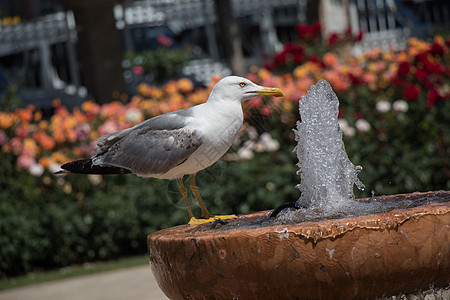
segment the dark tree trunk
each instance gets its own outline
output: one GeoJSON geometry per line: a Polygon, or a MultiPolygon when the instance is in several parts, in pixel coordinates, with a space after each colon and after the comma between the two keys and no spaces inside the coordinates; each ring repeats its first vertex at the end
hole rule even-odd
{"type": "Polygon", "coordinates": [[[220,29],[220,37],[222,41],[224,53],[227,60],[231,69],[233,74],[242,76],[245,75],[245,64],[242,46],[241,36],[239,30],[238,24],[234,19],[232,15],[231,4],[231,0],[214,0],[215,4],[217,17],[220,29]]]}
{"type": "Polygon", "coordinates": [[[115,26],[115,21],[113,13],[113,6],[119,2],[115,0],[60,0],[66,8],[73,10],[78,31],[78,45],[82,71],[82,75],[84,83],[90,92],[98,102],[103,103],[111,99],[114,91],[125,92],[125,86],[123,78],[123,71],[121,66],[122,56],[122,52],[119,32],[115,26]]]}

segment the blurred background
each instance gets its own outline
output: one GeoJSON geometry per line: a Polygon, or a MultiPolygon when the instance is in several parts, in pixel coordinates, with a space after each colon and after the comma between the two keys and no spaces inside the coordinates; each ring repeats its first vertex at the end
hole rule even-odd
{"type": "Polygon", "coordinates": [[[124,176],[77,176],[57,177],[52,174],[67,160],[93,155],[94,140],[104,134],[131,126],[152,116],[205,102],[211,88],[220,78],[231,74],[244,76],[262,85],[282,88],[287,93],[284,99],[255,98],[245,104],[245,123],[234,145],[223,159],[197,176],[200,190],[212,213],[245,213],[273,208],[286,201],[294,201],[299,197],[296,158],[292,151],[296,143],[292,131],[298,118],[298,101],[317,80],[324,78],[330,82],[340,101],[339,122],[350,161],[363,167],[360,177],[367,187],[364,191],[354,190],[357,198],[374,195],[450,189],[450,2],[443,0],[282,0],[278,1],[186,0],[121,1],[107,0],[0,0],[0,171],[0,279],[85,262],[116,259],[146,253],[146,235],[155,230],[188,222],[187,213],[175,182],[124,176]]]}

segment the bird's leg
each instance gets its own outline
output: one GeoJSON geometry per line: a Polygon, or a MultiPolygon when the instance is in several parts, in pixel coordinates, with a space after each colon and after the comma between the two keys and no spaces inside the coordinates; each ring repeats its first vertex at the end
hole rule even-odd
{"type": "Polygon", "coordinates": [[[219,219],[232,219],[237,217],[234,215],[226,215],[214,216],[210,214],[205,205],[198,191],[196,184],[195,178],[195,174],[192,174],[191,177],[190,187],[192,192],[196,198],[202,211],[202,219],[191,218],[189,223],[190,225],[201,224],[212,222],[213,222],[219,219]]]}
{"type": "Polygon", "coordinates": [[[273,210],[268,216],[270,218],[275,218],[280,212],[286,208],[296,208],[296,202],[285,202],[273,210]]]}
{"type": "Polygon", "coordinates": [[[189,218],[190,220],[195,217],[194,216],[192,212],[191,208],[188,202],[188,199],[187,194],[188,196],[188,191],[186,187],[184,186],[183,182],[183,178],[181,177],[182,178],[178,178],[179,189],[181,194],[182,194],[184,200],[188,210],[189,218]]]}
{"type": "Polygon", "coordinates": [[[202,217],[206,219],[208,219],[212,217],[205,205],[198,191],[198,187],[196,185],[196,181],[195,179],[196,175],[194,174],[191,175],[190,188],[196,199],[202,211],[202,217]]]}

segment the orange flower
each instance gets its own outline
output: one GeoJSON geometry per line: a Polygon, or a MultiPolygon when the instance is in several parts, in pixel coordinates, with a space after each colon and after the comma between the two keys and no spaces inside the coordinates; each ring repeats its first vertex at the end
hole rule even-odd
{"type": "Polygon", "coordinates": [[[20,120],[24,122],[30,122],[32,120],[33,114],[31,110],[19,108],[18,110],[17,108],[17,112],[20,120]]]}
{"type": "Polygon", "coordinates": [[[53,157],[43,157],[39,159],[38,162],[41,165],[46,169],[47,169],[51,166],[56,163],[53,157]]]}
{"type": "Polygon", "coordinates": [[[47,150],[51,150],[55,147],[55,143],[54,139],[49,136],[44,132],[36,132],[33,136],[36,141],[41,145],[43,149],[47,150]]]}
{"type": "Polygon", "coordinates": [[[56,151],[57,152],[53,152],[50,158],[51,160],[52,158],[54,162],[55,161],[59,163],[64,163],[68,161],[69,160],[68,157],[60,152],[56,151]]]}
{"type": "Polygon", "coordinates": [[[444,45],[445,43],[445,41],[443,37],[441,36],[443,35],[438,34],[436,36],[435,34],[433,41],[435,44],[444,45]]]}
{"type": "Polygon", "coordinates": [[[126,102],[128,99],[128,95],[125,93],[121,93],[120,95],[120,99],[122,102],[126,102]]]}
{"type": "Polygon", "coordinates": [[[312,78],[308,77],[304,77],[296,81],[296,87],[299,91],[304,92],[306,92],[314,82],[312,78]]]}
{"type": "Polygon", "coordinates": [[[207,90],[202,88],[197,88],[194,93],[190,94],[188,97],[189,101],[193,104],[199,104],[204,102],[207,100],[208,96],[207,90]]]}
{"type": "MultiPolygon", "coordinates": [[[[213,89],[211,88],[220,81],[223,77],[220,75],[219,75],[216,74],[211,76],[211,83],[210,81],[209,88],[213,89]]],[[[261,70],[260,71],[261,73],[261,70]]]]}
{"type": "Polygon", "coordinates": [[[78,123],[84,123],[88,121],[88,119],[86,115],[82,112],[80,110],[78,107],[75,107],[72,113],[73,117],[76,121],[78,123]]]}
{"type": "Polygon", "coordinates": [[[77,122],[76,118],[74,116],[70,116],[70,117],[65,118],[63,124],[63,128],[64,130],[68,130],[72,129],[76,126],[77,122]]]}
{"type": "Polygon", "coordinates": [[[262,69],[259,69],[258,73],[259,79],[260,77],[262,81],[263,79],[263,81],[268,79],[268,78],[272,76],[270,72],[266,69],[264,68],[260,68],[262,69]]]}
{"type": "Polygon", "coordinates": [[[3,144],[5,145],[2,145],[2,151],[6,153],[10,153],[12,150],[12,149],[11,145],[7,144],[3,144]]]}
{"type": "Polygon", "coordinates": [[[38,111],[34,113],[34,120],[35,122],[39,122],[42,118],[43,113],[41,112],[43,111],[38,111]]]}
{"type": "Polygon", "coordinates": [[[76,142],[77,140],[77,136],[76,131],[72,128],[66,131],[66,133],[67,140],[69,140],[71,142],[76,142]]]}
{"type": "Polygon", "coordinates": [[[16,114],[5,112],[0,112],[0,129],[7,129],[11,127],[14,123],[17,116],[16,114]]]}
{"type": "Polygon", "coordinates": [[[30,138],[26,138],[23,142],[23,153],[28,154],[26,155],[34,156],[39,153],[40,153],[40,149],[37,145],[34,140],[30,138]]]}
{"type": "Polygon", "coordinates": [[[75,157],[80,157],[84,155],[84,153],[80,147],[77,147],[73,148],[73,153],[75,157]]]}
{"type": "Polygon", "coordinates": [[[65,142],[66,140],[66,136],[62,130],[57,130],[53,132],[53,137],[57,143],[61,144],[65,142]]]}
{"type": "Polygon", "coordinates": [[[176,93],[177,91],[178,90],[176,81],[169,81],[164,87],[164,92],[169,95],[176,93]]]}
{"type": "Polygon", "coordinates": [[[149,97],[150,95],[150,86],[148,84],[144,83],[140,83],[137,87],[137,92],[145,97],[149,97]]]}
{"type": "Polygon", "coordinates": [[[192,81],[186,78],[182,78],[178,80],[177,84],[178,88],[181,93],[187,93],[192,91],[194,86],[192,81]]]}
{"type": "Polygon", "coordinates": [[[339,64],[339,60],[337,55],[333,53],[329,52],[327,52],[323,57],[323,63],[328,66],[337,66],[339,64]]]}
{"type": "Polygon", "coordinates": [[[55,107],[60,107],[61,105],[61,100],[59,99],[54,99],[52,102],[52,107],[57,108],[55,107]]]}
{"type": "Polygon", "coordinates": [[[101,114],[104,118],[115,117],[120,115],[124,110],[123,106],[120,102],[116,101],[110,103],[102,105],[101,108],[101,114]]]}
{"type": "Polygon", "coordinates": [[[99,113],[100,109],[100,106],[93,101],[94,100],[91,100],[83,102],[81,107],[83,111],[84,111],[89,114],[95,115],[99,113]]]}

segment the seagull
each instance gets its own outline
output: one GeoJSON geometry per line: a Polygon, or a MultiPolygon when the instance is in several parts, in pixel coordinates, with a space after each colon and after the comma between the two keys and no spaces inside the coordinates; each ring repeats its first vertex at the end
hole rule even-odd
{"type": "Polygon", "coordinates": [[[179,188],[186,205],[190,219],[189,224],[200,224],[214,221],[220,219],[235,218],[235,215],[214,216],[207,209],[198,191],[196,180],[196,173],[210,166],[222,157],[229,149],[243,123],[243,116],[242,103],[254,97],[267,95],[277,97],[281,97],[285,95],[281,89],[260,86],[245,78],[234,76],[229,76],[220,80],[213,88],[206,102],[186,109],[162,114],[146,120],[132,127],[108,134],[99,138],[96,142],[95,155],[87,159],[81,159],[62,164],[60,173],[101,174],[124,174],[131,173],[144,178],[177,179],[179,188]],[[188,201],[188,191],[183,182],[184,175],[190,175],[190,188],[200,207],[202,212],[201,218],[195,218],[188,201]]]}

